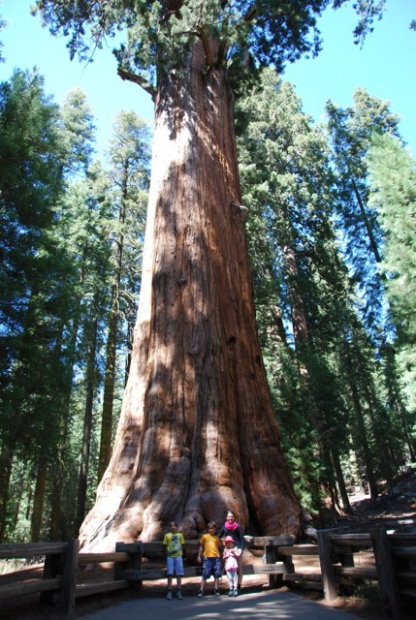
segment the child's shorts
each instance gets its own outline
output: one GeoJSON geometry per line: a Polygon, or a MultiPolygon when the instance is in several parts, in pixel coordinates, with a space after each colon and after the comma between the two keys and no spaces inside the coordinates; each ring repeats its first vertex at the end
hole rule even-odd
{"type": "Polygon", "coordinates": [[[183,559],[180,555],[180,557],[167,557],[167,576],[183,576],[184,574],[183,563],[183,559]]]}
{"type": "Polygon", "coordinates": [[[202,576],[204,579],[208,579],[212,574],[216,578],[221,578],[223,569],[221,558],[205,558],[203,563],[202,576]]]}

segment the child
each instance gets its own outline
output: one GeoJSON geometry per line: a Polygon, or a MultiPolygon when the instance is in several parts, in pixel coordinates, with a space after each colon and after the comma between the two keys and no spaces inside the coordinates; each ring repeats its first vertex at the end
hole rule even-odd
{"type": "Polygon", "coordinates": [[[240,550],[240,553],[238,557],[238,588],[239,592],[241,589],[243,574],[243,554],[244,540],[243,535],[241,529],[232,512],[228,510],[226,520],[219,534],[219,538],[222,540],[229,536],[233,537],[234,543],[236,548],[240,550]]]}
{"type": "Polygon", "coordinates": [[[198,559],[198,563],[203,560],[202,571],[202,577],[200,589],[197,597],[203,597],[206,582],[212,574],[214,577],[214,593],[216,596],[220,596],[219,587],[219,580],[222,575],[221,546],[221,542],[216,533],[216,523],[212,521],[208,523],[208,533],[202,535],[199,542],[198,559]]]}
{"type": "Polygon", "coordinates": [[[181,579],[184,574],[182,554],[182,547],[185,543],[184,538],[182,533],[178,531],[178,526],[177,522],[173,521],[170,524],[170,531],[164,535],[163,543],[166,547],[167,559],[167,568],[168,590],[166,598],[171,601],[173,597],[172,590],[172,580],[174,575],[176,575],[177,585],[176,598],[182,600],[183,598],[181,590],[181,579]]]}
{"type": "Polygon", "coordinates": [[[235,543],[232,536],[227,536],[225,539],[225,548],[223,554],[223,558],[225,561],[225,569],[229,586],[229,591],[228,596],[238,596],[238,559],[241,554],[241,549],[235,547],[235,543]]]}

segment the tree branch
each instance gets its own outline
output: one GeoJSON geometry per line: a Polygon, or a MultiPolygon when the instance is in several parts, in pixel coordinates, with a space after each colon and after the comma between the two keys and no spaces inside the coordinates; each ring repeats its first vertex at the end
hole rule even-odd
{"type": "Polygon", "coordinates": [[[257,13],[257,8],[255,3],[250,7],[252,8],[249,8],[244,17],[244,21],[246,22],[250,22],[251,21],[256,17],[257,13]]]}
{"type": "Polygon", "coordinates": [[[139,75],[132,72],[126,70],[119,66],[117,72],[121,79],[125,80],[130,81],[137,84],[150,94],[154,101],[156,94],[156,89],[144,78],[139,75]]]}

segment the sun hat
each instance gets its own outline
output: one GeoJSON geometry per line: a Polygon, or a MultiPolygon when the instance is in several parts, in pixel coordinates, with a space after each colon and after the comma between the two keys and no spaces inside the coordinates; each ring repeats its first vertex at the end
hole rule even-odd
{"type": "Polygon", "coordinates": [[[232,536],[227,536],[225,539],[225,543],[232,542],[230,543],[234,543],[235,542],[232,536]]]}

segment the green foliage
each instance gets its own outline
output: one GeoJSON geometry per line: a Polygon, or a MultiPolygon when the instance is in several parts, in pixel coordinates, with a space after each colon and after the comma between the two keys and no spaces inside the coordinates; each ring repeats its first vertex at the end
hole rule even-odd
{"type": "MultiPolygon", "coordinates": [[[[109,146],[110,168],[108,172],[112,191],[112,199],[113,217],[111,234],[115,249],[119,248],[122,241],[122,259],[120,287],[117,308],[124,330],[135,321],[141,273],[141,260],[145,229],[147,200],[150,177],[150,147],[151,133],[148,125],[133,112],[123,112],[116,120],[113,130],[113,136],[109,146]]],[[[117,253],[113,251],[112,257],[114,270],[117,253]]],[[[127,344],[129,338],[124,337],[124,343],[127,344]]]]}
{"type": "MultiPolygon", "coordinates": [[[[125,41],[120,44],[115,52],[121,70],[132,75],[148,90],[154,88],[156,77],[173,68],[180,70],[183,65],[183,59],[194,42],[198,40],[203,43],[208,66],[222,66],[226,63],[242,68],[250,66],[254,70],[271,64],[280,70],[287,61],[292,62],[305,53],[317,54],[320,48],[320,38],[315,19],[328,6],[338,7],[348,0],[316,0],[309,2],[302,0],[265,0],[224,2],[220,0],[183,0],[177,1],[115,0],[111,2],[75,2],[65,0],[58,3],[53,0],[36,0],[35,11],[40,12],[53,35],[63,34],[70,37],[68,44],[71,58],[78,54],[83,60],[89,60],[90,50],[102,47],[106,37],[119,39],[121,30],[125,32],[125,41]],[[213,41],[218,45],[214,51],[213,41]]],[[[359,0],[354,6],[360,18],[355,33],[357,40],[361,40],[370,29],[373,21],[382,14],[384,0],[359,0]]]]}
{"type": "Polygon", "coordinates": [[[301,109],[301,105],[291,86],[278,80],[272,70],[262,73],[260,84],[238,104],[238,112],[247,118],[245,130],[239,139],[240,168],[245,205],[250,209],[248,224],[249,244],[253,265],[257,317],[269,378],[277,413],[283,432],[283,443],[297,489],[309,508],[317,509],[320,502],[318,483],[324,476],[326,464],[322,458],[320,445],[331,437],[334,446],[342,445],[345,409],[339,394],[336,357],[334,351],[347,302],[344,290],[345,271],[339,259],[329,217],[333,196],[333,181],[325,138],[320,129],[314,130],[301,109]],[[296,269],[288,258],[293,257],[296,269]]]}
{"type": "MultiPolygon", "coordinates": [[[[393,472],[404,463],[411,446],[394,374],[388,373],[359,320],[354,284],[349,277],[334,226],[334,208],[343,196],[343,180],[333,174],[326,135],[321,128],[313,128],[291,86],[278,80],[273,72],[267,70],[248,95],[239,101],[237,112],[244,128],[238,140],[244,205],[250,210],[247,226],[254,279],[258,326],[276,412],[282,431],[282,441],[299,496],[308,508],[317,511],[324,488],[338,494],[334,480],[334,461],[348,463],[352,452],[357,460],[357,470],[344,475],[366,477],[374,474],[379,480],[390,480],[393,472]]],[[[352,122],[355,126],[349,143],[356,153],[353,163],[356,170],[366,170],[362,157],[369,149],[373,127],[384,122],[394,128],[397,122],[383,102],[372,101],[364,91],[356,95],[357,113],[352,122]]],[[[340,487],[344,482],[337,471],[336,484],[340,487]]]]}
{"type": "Polygon", "coordinates": [[[388,103],[372,97],[363,89],[357,89],[354,95],[354,108],[339,109],[329,101],[327,105],[328,127],[333,148],[337,180],[337,189],[336,214],[338,227],[343,243],[343,253],[356,285],[357,297],[357,308],[376,346],[381,348],[383,344],[382,335],[388,336],[393,329],[388,307],[386,307],[384,289],[385,284],[380,276],[379,264],[383,258],[384,238],[378,219],[376,210],[369,204],[368,172],[366,158],[374,132],[397,135],[398,117],[392,114],[388,103]]]}
{"type": "Polygon", "coordinates": [[[11,539],[16,542],[24,542],[28,540],[30,536],[30,509],[33,493],[34,479],[32,467],[27,466],[28,462],[16,458],[14,465],[10,482],[10,501],[8,507],[8,511],[5,531],[6,539],[11,539]]]}
{"type": "Polygon", "coordinates": [[[95,140],[95,127],[93,121],[93,115],[86,101],[85,95],[80,89],[75,89],[68,94],[61,107],[60,111],[62,122],[62,144],[64,152],[65,167],[67,175],[73,175],[77,173],[86,172],[91,163],[92,156],[94,151],[93,145],[95,140]]]}
{"type": "Polygon", "coordinates": [[[398,337],[397,345],[398,349],[397,361],[400,379],[411,410],[416,410],[416,392],[415,388],[416,368],[415,346],[416,342],[416,321],[415,317],[416,293],[415,273],[416,265],[416,166],[414,158],[407,152],[398,139],[388,135],[374,135],[367,159],[371,182],[370,204],[377,210],[385,237],[385,246],[384,259],[381,267],[386,277],[386,288],[393,315],[398,337]]]}
{"type": "Polygon", "coordinates": [[[64,308],[62,296],[63,275],[68,265],[66,253],[60,254],[53,233],[56,223],[55,205],[63,189],[61,168],[61,154],[58,136],[58,109],[44,96],[42,79],[36,74],[16,72],[9,83],[3,83],[0,88],[0,165],[2,170],[1,183],[0,215],[2,231],[1,250],[2,254],[0,316],[3,327],[1,335],[3,353],[0,372],[3,390],[2,409],[2,442],[14,447],[17,438],[26,452],[31,444],[34,453],[46,436],[53,440],[54,424],[45,420],[51,413],[53,399],[59,392],[63,374],[63,365],[58,351],[61,334],[61,318],[64,308]]]}
{"type": "Polygon", "coordinates": [[[149,175],[149,130],[146,124],[132,112],[120,114],[114,127],[114,137],[111,143],[110,159],[112,165],[109,175],[112,185],[112,201],[114,212],[112,236],[113,241],[111,267],[111,296],[107,324],[107,336],[100,448],[98,478],[102,477],[111,457],[114,399],[117,377],[116,372],[117,350],[121,341],[125,345],[125,340],[119,328],[121,324],[129,330],[134,321],[133,316],[136,310],[135,292],[140,281],[141,257],[141,243],[144,235],[145,205],[149,175]]]}
{"type": "MultiPolygon", "coordinates": [[[[43,94],[43,80],[39,75],[17,71],[10,81],[0,85],[0,215],[3,234],[0,243],[2,257],[0,310],[2,351],[0,371],[2,394],[0,413],[0,455],[3,464],[10,464],[10,479],[5,468],[0,479],[0,535],[27,540],[34,509],[34,490],[39,463],[46,458],[49,471],[45,488],[46,500],[41,527],[44,536],[52,524],[53,536],[65,537],[76,532],[73,528],[85,405],[91,377],[86,376],[87,361],[94,346],[94,428],[100,428],[100,393],[105,364],[104,349],[114,270],[114,250],[121,234],[124,240],[124,268],[118,310],[122,319],[119,332],[125,332],[134,319],[139,283],[140,257],[149,174],[148,128],[132,113],[122,114],[110,152],[111,170],[107,171],[97,162],[93,163],[94,123],[83,92],[71,92],[60,110],[43,94]],[[122,222],[119,217],[121,203],[126,212],[122,222]]],[[[96,430],[90,440],[90,471],[89,502],[93,501],[97,476],[99,436],[96,430]]],[[[123,389],[127,337],[123,333],[119,346],[121,357],[117,365],[117,395],[123,389]]]]}

